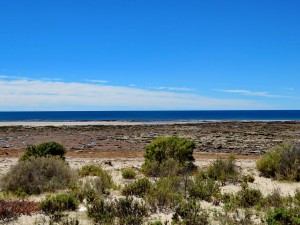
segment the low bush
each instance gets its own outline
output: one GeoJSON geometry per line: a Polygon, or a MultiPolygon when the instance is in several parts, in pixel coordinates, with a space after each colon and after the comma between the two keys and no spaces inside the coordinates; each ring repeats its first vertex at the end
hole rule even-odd
{"type": "Polygon", "coordinates": [[[244,182],[246,182],[253,183],[255,180],[254,176],[250,175],[243,175],[242,180],[244,182]]]}
{"type": "Polygon", "coordinates": [[[109,202],[102,199],[97,200],[91,203],[88,207],[88,216],[93,219],[95,223],[100,224],[107,224],[138,225],[142,224],[144,219],[148,214],[148,210],[146,206],[142,203],[133,200],[133,198],[121,198],[121,199],[109,202]]]}
{"type": "Polygon", "coordinates": [[[263,201],[262,203],[263,207],[281,207],[283,205],[284,201],[284,197],[282,197],[278,189],[275,189],[272,193],[266,196],[262,201],[263,201]]]}
{"type": "Polygon", "coordinates": [[[298,189],[297,189],[294,196],[294,200],[297,205],[300,206],[300,190],[298,189]]]}
{"type": "Polygon", "coordinates": [[[266,221],[268,225],[299,225],[300,223],[300,208],[276,208],[273,210],[268,212],[266,216],[266,221]]]}
{"type": "Polygon", "coordinates": [[[275,178],[281,180],[285,180],[300,181],[300,169],[299,165],[300,157],[300,143],[296,144],[285,144],[275,147],[272,151],[268,152],[261,157],[257,162],[257,168],[263,176],[268,177],[275,178]]]}
{"type": "Polygon", "coordinates": [[[97,199],[90,204],[88,205],[87,210],[88,217],[92,218],[96,225],[97,224],[114,224],[115,219],[116,215],[116,211],[115,202],[113,201],[111,202],[105,201],[102,199],[97,199]]]}
{"type": "Polygon", "coordinates": [[[249,189],[247,183],[242,183],[242,190],[238,191],[236,195],[237,200],[237,204],[242,207],[248,208],[258,204],[262,201],[263,197],[261,191],[256,189],[249,189]]]}
{"type": "Polygon", "coordinates": [[[107,193],[108,190],[113,187],[113,181],[111,176],[107,171],[103,170],[100,166],[92,165],[85,165],[79,170],[79,174],[82,176],[97,176],[97,178],[89,178],[84,181],[86,182],[81,183],[79,188],[77,189],[85,189],[87,194],[87,192],[93,192],[93,190],[99,193],[99,194],[103,194],[107,193]]]}
{"type": "MultiPolygon", "coordinates": [[[[110,189],[113,187],[113,183],[111,182],[104,182],[107,181],[105,178],[103,183],[103,181],[101,176],[98,177],[91,177],[84,179],[86,180],[81,180],[75,184],[72,185],[71,189],[74,196],[81,201],[85,200],[86,198],[87,202],[91,202],[99,198],[104,194],[108,194],[110,189]]],[[[109,180],[112,181],[112,179],[109,180]]]]}
{"type": "Polygon", "coordinates": [[[142,178],[138,180],[131,184],[127,185],[123,188],[122,193],[123,194],[127,196],[131,195],[135,195],[141,197],[143,197],[150,189],[152,185],[150,181],[146,178],[142,178]]]}
{"type": "Polygon", "coordinates": [[[181,181],[180,177],[166,177],[164,178],[160,178],[152,187],[149,191],[145,197],[145,198],[150,205],[153,209],[160,208],[174,208],[178,202],[180,202],[183,197],[184,191],[183,183],[181,181]]]}
{"type": "Polygon", "coordinates": [[[212,179],[221,181],[223,185],[227,181],[236,182],[238,179],[239,173],[236,165],[235,164],[235,156],[232,154],[231,154],[225,159],[219,158],[208,167],[206,171],[207,176],[212,179]]]}
{"type": "Polygon", "coordinates": [[[31,201],[24,201],[16,200],[8,201],[0,200],[0,220],[2,221],[6,221],[14,219],[21,215],[31,215],[31,214],[36,212],[39,211],[38,204],[38,203],[31,201]]]}
{"type": "Polygon", "coordinates": [[[125,168],[127,169],[123,169],[122,172],[122,177],[125,179],[134,179],[136,176],[136,172],[131,168],[125,168]]]}
{"type": "Polygon", "coordinates": [[[44,157],[49,157],[54,156],[65,160],[64,155],[66,153],[66,149],[60,144],[56,142],[52,141],[50,142],[48,142],[42,143],[38,145],[34,145],[27,147],[25,152],[20,158],[21,161],[27,160],[31,158],[44,157]]]}
{"type": "Polygon", "coordinates": [[[133,200],[133,198],[122,198],[116,201],[116,215],[118,219],[119,224],[126,225],[138,225],[142,224],[144,219],[148,214],[148,210],[146,206],[142,203],[133,200]]]}
{"type": "Polygon", "coordinates": [[[168,158],[170,159],[167,159],[161,163],[160,163],[157,161],[153,161],[146,163],[142,165],[143,173],[144,171],[145,175],[152,177],[159,177],[176,176],[180,173],[182,169],[182,165],[176,160],[172,158],[168,158]]]}
{"type": "Polygon", "coordinates": [[[89,188],[94,189],[98,192],[102,194],[107,194],[109,189],[111,189],[113,186],[113,182],[111,177],[108,173],[104,173],[103,175],[93,178],[89,178],[85,180],[85,184],[84,188],[88,189],[89,188]]]}
{"type": "Polygon", "coordinates": [[[107,172],[102,169],[101,166],[93,165],[84,165],[79,171],[79,175],[82,176],[101,176],[106,173],[107,175],[107,172]]]}
{"type": "Polygon", "coordinates": [[[173,215],[173,223],[177,224],[188,225],[205,225],[209,224],[209,214],[199,206],[201,205],[199,204],[194,200],[190,200],[192,201],[184,201],[180,202],[179,206],[175,208],[175,212],[173,215]]]}
{"type": "Polygon", "coordinates": [[[146,163],[148,163],[148,161],[156,161],[160,163],[164,161],[169,158],[172,158],[176,160],[180,163],[182,164],[186,162],[194,162],[193,151],[195,147],[195,143],[185,138],[180,137],[176,136],[171,136],[173,137],[158,137],[153,140],[149,145],[145,147],[145,153],[144,155],[146,163]]]}
{"type": "Polygon", "coordinates": [[[203,179],[203,180],[195,178],[195,180],[190,180],[188,184],[188,188],[189,196],[192,198],[197,198],[201,200],[210,201],[211,201],[213,196],[215,196],[220,193],[220,188],[218,182],[215,181],[210,179],[203,179]]]}
{"type": "Polygon", "coordinates": [[[23,192],[27,194],[39,194],[43,192],[66,188],[76,179],[76,175],[73,170],[71,170],[70,166],[63,161],[59,159],[53,158],[35,158],[30,160],[20,161],[14,166],[2,177],[1,182],[1,187],[4,191],[17,192],[23,192]]]}
{"type": "Polygon", "coordinates": [[[63,194],[58,194],[54,196],[47,196],[45,200],[43,200],[40,204],[40,209],[47,214],[53,214],[59,212],[66,211],[66,210],[70,211],[75,210],[78,208],[79,204],[79,202],[73,195],[65,193],[61,193],[63,194]]]}
{"type": "MultiPolygon", "coordinates": [[[[252,220],[251,219],[252,215],[253,217],[253,213],[251,210],[247,210],[247,209],[243,211],[235,210],[235,211],[231,213],[227,213],[215,212],[214,215],[214,221],[216,224],[227,225],[252,225],[254,224],[252,220]]],[[[255,224],[265,224],[263,223],[258,223],[258,221],[254,221],[256,222],[255,224]]]]}

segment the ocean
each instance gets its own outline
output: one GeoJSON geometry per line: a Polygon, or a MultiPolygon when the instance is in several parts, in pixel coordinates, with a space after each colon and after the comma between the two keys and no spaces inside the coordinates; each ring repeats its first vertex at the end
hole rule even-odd
{"type": "Polygon", "coordinates": [[[50,111],[18,112],[0,112],[0,122],[23,121],[177,121],[214,120],[221,121],[225,120],[250,121],[300,121],[300,110],[200,110],[198,111],[194,110],[192,111],[50,111]]]}

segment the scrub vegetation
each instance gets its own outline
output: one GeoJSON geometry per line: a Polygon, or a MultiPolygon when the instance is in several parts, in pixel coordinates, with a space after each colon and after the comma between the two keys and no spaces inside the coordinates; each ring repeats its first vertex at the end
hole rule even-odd
{"type": "MultiPolygon", "coordinates": [[[[135,225],[144,224],[180,224],[184,225],[219,224],[267,224],[271,225],[284,224],[300,224],[300,193],[299,189],[293,196],[283,196],[276,188],[272,194],[264,195],[255,185],[257,176],[243,172],[238,165],[234,154],[212,160],[206,167],[195,167],[193,153],[196,144],[192,141],[182,137],[175,136],[157,138],[145,148],[145,161],[141,168],[125,168],[113,173],[107,171],[100,165],[85,165],[79,169],[73,171],[64,159],[64,147],[57,145],[58,149],[53,149],[54,144],[41,144],[37,146],[52,146],[50,151],[40,150],[48,154],[25,153],[16,164],[1,178],[0,217],[2,221],[12,221],[23,215],[31,215],[35,213],[41,213],[49,219],[43,224],[80,224],[77,218],[69,218],[69,211],[78,211],[82,207],[86,208],[85,214],[90,224],[131,224],[135,225]],[[27,200],[32,195],[41,194],[47,192],[44,199],[38,202],[27,200]],[[171,214],[168,218],[160,221],[152,216],[160,213],[171,214]],[[236,187],[238,191],[232,192],[225,192],[223,188],[229,185],[236,187]],[[115,184],[116,178],[111,175],[117,173],[123,184],[115,184]]],[[[287,180],[291,182],[299,181],[298,161],[300,157],[300,149],[299,144],[285,144],[279,146],[262,156],[257,162],[257,169],[265,179],[272,179],[287,180]]],[[[31,148],[41,149],[36,146],[31,148]]]]}

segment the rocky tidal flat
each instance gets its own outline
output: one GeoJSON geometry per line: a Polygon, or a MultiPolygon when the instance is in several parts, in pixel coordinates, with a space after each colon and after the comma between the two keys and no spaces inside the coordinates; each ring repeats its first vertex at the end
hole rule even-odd
{"type": "Polygon", "coordinates": [[[52,140],[63,144],[68,150],[68,156],[89,157],[136,157],[141,157],[143,153],[143,148],[153,140],[156,136],[169,136],[176,135],[188,138],[194,140],[196,144],[195,154],[207,154],[234,153],[238,155],[260,155],[269,150],[274,146],[284,142],[296,142],[300,141],[300,122],[291,121],[261,122],[214,122],[171,124],[125,125],[102,125],[46,126],[4,126],[0,127],[0,152],[1,156],[18,156],[30,145],[52,140]]]}

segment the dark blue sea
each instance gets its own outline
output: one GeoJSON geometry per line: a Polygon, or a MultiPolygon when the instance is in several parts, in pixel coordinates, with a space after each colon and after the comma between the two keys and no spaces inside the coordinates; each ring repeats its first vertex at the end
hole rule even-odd
{"type": "Polygon", "coordinates": [[[19,112],[0,112],[0,121],[4,122],[15,121],[151,121],[179,121],[210,120],[240,120],[269,121],[296,120],[300,120],[300,110],[217,110],[211,111],[207,110],[203,111],[63,111],[19,112]]]}

